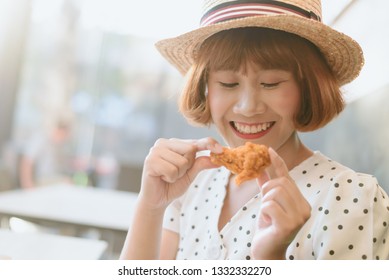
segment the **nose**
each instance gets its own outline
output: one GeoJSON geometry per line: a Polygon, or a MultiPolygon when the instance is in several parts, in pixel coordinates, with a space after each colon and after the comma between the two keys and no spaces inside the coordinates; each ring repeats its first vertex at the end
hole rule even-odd
{"type": "Polygon", "coordinates": [[[253,116],[258,114],[262,114],[266,111],[267,107],[267,106],[262,97],[259,89],[250,89],[243,91],[239,96],[239,98],[233,108],[234,113],[239,114],[246,116],[253,116]]]}

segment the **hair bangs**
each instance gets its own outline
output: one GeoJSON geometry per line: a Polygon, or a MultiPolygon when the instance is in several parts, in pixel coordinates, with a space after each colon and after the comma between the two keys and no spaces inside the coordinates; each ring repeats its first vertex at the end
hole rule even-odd
{"type": "Polygon", "coordinates": [[[276,69],[289,71],[295,73],[300,68],[293,51],[293,47],[290,42],[293,35],[282,31],[276,32],[263,28],[246,28],[242,29],[234,29],[220,32],[207,39],[203,45],[201,53],[205,56],[199,59],[206,62],[207,68],[211,71],[218,71],[222,70],[241,71],[245,72],[249,64],[255,64],[264,69],[276,69]]]}

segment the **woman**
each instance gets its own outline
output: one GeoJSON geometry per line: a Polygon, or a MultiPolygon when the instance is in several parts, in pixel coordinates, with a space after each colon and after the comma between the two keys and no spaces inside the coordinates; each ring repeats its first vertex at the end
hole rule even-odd
{"type": "Polygon", "coordinates": [[[156,142],[145,161],[141,189],[133,224],[129,232],[121,257],[133,259],[383,259],[389,258],[389,246],[386,240],[389,234],[389,198],[372,176],[360,174],[327,158],[319,152],[313,152],[300,141],[297,131],[312,131],[326,125],[345,108],[339,87],[357,77],[363,64],[363,56],[359,45],[350,38],[321,23],[321,4],[319,0],[294,1],[205,1],[201,28],[172,39],[163,40],[157,44],[158,50],[179,70],[188,77],[180,101],[180,108],[185,117],[194,124],[214,125],[228,146],[233,147],[244,145],[248,141],[269,146],[271,165],[259,178],[247,182],[238,187],[234,182],[234,175],[224,168],[215,166],[206,155],[198,156],[201,151],[221,152],[221,144],[211,138],[195,140],[161,139],[156,142]]]}

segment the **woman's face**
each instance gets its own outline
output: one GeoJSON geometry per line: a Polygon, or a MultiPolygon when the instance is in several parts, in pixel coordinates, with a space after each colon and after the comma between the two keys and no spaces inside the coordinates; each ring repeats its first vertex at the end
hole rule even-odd
{"type": "Polygon", "coordinates": [[[292,73],[281,70],[265,70],[249,64],[245,72],[241,71],[238,72],[226,70],[218,71],[210,71],[208,79],[208,101],[213,122],[221,135],[230,147],[236,147],[242,145],[248,141],[269,146],[277,150],[288,142],[292,142],[291,138],[295,131],[293,117],[299,105],[300,97],[300,91],[292,73]]]}

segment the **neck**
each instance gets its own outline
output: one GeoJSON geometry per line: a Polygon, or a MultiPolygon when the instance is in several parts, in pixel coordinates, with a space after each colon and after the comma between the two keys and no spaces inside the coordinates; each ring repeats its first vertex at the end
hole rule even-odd
{"type": "Polygon", "coordinates": [[[304,145],[301,141],[297,133],[298,132],[294,132],[287,141],[280,146],[281,147],[276,148],[276,152],[282,157],[289,170],[293,169],[296,166],[311,156],[312,156],[313,152],[304,145]]]}

